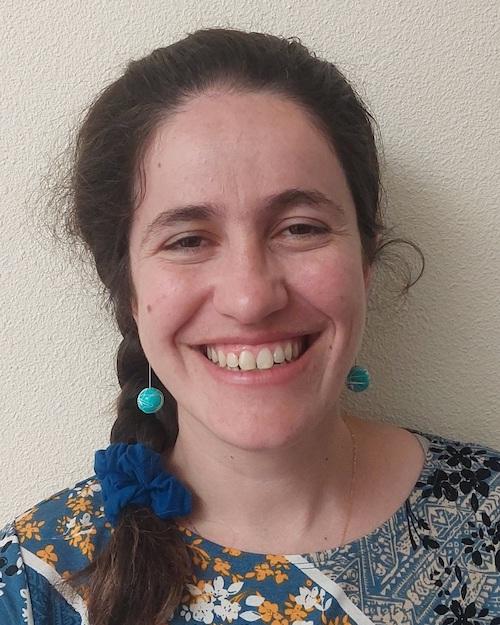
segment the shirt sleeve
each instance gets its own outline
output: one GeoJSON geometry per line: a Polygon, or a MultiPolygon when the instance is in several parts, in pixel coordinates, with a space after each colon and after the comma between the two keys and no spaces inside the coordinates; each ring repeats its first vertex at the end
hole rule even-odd
{"type": "Polygon", "coordinates": [[[34,625],[31,601],[28,585],[26,571],[22,556],[18,537],[13,524],[9,524],[0,530],[0,625],[34,625]]]}

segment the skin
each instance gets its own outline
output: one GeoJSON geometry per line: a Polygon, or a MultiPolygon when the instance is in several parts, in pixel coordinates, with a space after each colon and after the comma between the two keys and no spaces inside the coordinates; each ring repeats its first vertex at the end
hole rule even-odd
{"type": "MultiPolygon", "coordinates": [[[[196,493],[194,510],[189,522],[208,539],[251,551],[302,552],[339,541],[346,515],[351,469],[352,447],[349,431],[340,416],[339,397],[362,342],[371,269],[363,265],[354,203],[335,151],[301,108],[278,95],[262,93],[230,93],[221,89],[198,96],[160,125],[144,156],[145,192],[133,220],[130,239],[131,272],[134,289],[133,312],[142,345],[151,367],[178,401],[179,437],[164,463],[196,493]],[[262,330],[319,333],[309,365],[287,384],[237,385],[215,379],[192,346],[220,336],[248,335],[262,330]],[[317,189],[343,210],[299,204],[278,212],[265,210],[265,198],[290,188],[317,189]],[[218,205],[218,216],[160,227],[145,238],[148,228],[163,210],[206,202],[218,205]],[[300,224],[322,229],[316,230],[288,230],[300,224]],[[293,500],[294,515],[283,514],[293,500]],[[183,249],[176,243],[184,237],[198,237],[185,240],[183,249]]],[[[368,438],[376,444],[377,434],[357,419],[350,418],[363,456],[369,458],[368,438]]],[[[371,474],[360,462],[357,477],[371,474]]],[[[364,497],[357,491],[360,511],[364,497]]]]}

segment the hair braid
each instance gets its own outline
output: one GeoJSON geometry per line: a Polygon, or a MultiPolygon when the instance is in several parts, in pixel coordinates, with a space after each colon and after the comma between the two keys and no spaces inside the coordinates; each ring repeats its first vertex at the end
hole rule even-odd
{"type": "MultiPolygon", "coordinates": [[[[69,581],[77,587],[82,579],[89,580],[88,593],[88,609],[90,624],[95,625],[120,625],[127,623],[138,625],[162,625],[170,619],[174,608],[180,601],[185,581],[191,571],[191,562],[185,545],[174,520],[161,520],[147,507],[127,506],[123,511],[109,541],[99,555],[98,561],[73,575],[69,581]],[[142,580],[149,579],[148,593],[144,595],[142,580]],[[151,573],[162,570],[165,576],[151,573]],[[165,589],[165,579],[170,582],[165,589]]],[[[154,384],[165,394],[165,405],[154,415],[145,414],[137,408],[136,396],[145,385],[148,362],[142,349],[135,326],[125,333],[117,353],[117,374],[121,389],[117,402],[117,418],[111,430],[111,442],[142,443],[159,452],[173,446],[177,432],[176,401],[156,377],[154,384]]]]}
{"type": "Polygon", "coordinates": [[[148,363],[139,340],[135,325],[124,336],[118,350],[117,357],[117,373],[121,391],[117,401],[117,418],[112,427],[110,439],[112,443],[118,442],[131,443],[140,442],[159,452],[172,447],[175,441],[178,429],[177,422],[177,406],[175,400],[157,377],[152,374],[152,384],[164,394],[165,402],[162,408],[153,415],[143,413],[138,407],[136,401],[138,393],[148,384],[148,363]]]}

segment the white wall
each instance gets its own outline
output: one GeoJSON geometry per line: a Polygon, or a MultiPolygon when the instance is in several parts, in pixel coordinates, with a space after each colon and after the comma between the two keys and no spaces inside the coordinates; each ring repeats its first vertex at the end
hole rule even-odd
{"type": "Polygon", "coordinates": [[[202,3],[197,0],[84,0],[2,0],[0,11],[1,130],[0,135],[0,327],[1,433],[0,523],[48,495],[92,473],[93,451],[107,445],[115,394],[114,357],[119,338],[89,285],[83,287],[77,270],[49,243],[42,230],[45,197],[41,181],[90,97],[120,72],[126,61],[173,41],[198,27],[229,26],[298,36],[315,51],[338,63],[365,96],[380,125],[385,148],[389,222],[421,245],[427,260],[426,272],[401,311],[389,302],[383,279],[374,295],[362,354],[357,360],[370,368],[374,384],[368,393],[346,398],[348,409],[370,418],[383,419],[464,440],[479,441],[500,448],[499,352],[500,340],[500,211],[498,207],[500,147],[497,104],[499,99],[498,12],[496,0],[439,0],[350,2],[346,0],[311,0],[306,3],[237,0],[202,3]]]}

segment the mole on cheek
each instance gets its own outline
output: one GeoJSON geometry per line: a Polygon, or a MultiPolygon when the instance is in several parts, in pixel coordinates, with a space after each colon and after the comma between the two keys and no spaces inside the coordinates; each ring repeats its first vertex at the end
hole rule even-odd
{"type": "Polygon", "coordinates": [[[148,304],[146,307],[147,312],[150,313],[151,313],[152,309],[152,306],[148,304]]]}
{"type": "Polygon", "coordinates": [[[158,162],[157,164],[158,168],[161,168],[162,166],[161,162],[158,162]]]}

